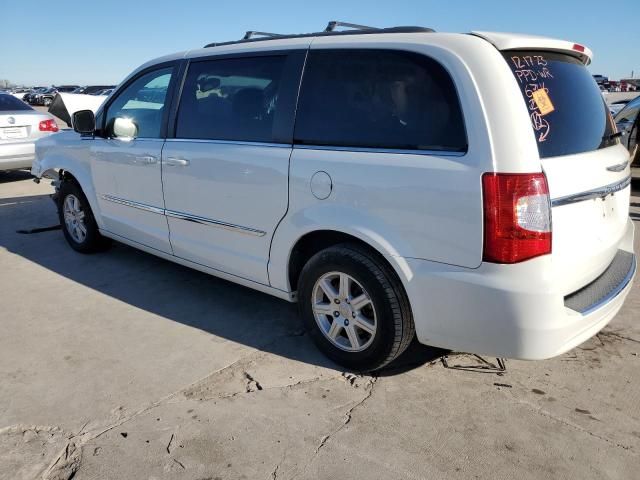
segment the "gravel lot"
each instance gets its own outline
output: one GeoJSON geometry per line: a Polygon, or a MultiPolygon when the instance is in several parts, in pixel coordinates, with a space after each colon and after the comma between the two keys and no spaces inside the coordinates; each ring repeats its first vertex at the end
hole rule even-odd
{"type": "MultiPolygon", "coordinates": [[[[0,478],[5,479],[293,479],[422,479],[427,478],[538,479],[545,478],[638,479],[640,463],[640,287],[637,282],[622,311],[602,333],[564,356],[541,362],[507,361],[507,371],[444,368],[441,358],[446,352],[417,345],[378,377],[358,376],[343,372],[320,355],[299,326],[295,306],[117,244],[108,252],[88,257],[73,252],[63,240],[47,183],[34,184],[26,172],[0,173],[0,456],[0,478]]],[[[482,365],[473,355],[449,353],[448,365],[482,365]]],[[[631,216],[640,225],[640,185],[635,185],[631,216]]]]}

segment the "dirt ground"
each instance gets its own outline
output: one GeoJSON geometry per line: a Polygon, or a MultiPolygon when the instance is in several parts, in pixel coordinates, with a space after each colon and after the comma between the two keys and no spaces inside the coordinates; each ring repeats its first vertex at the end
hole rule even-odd
{"type": "MultiPolygon", "coordinates": [[[[554,478],[597,479],[639,479],[640,468],[640,281],[636,283],[621,312],[603,332],[574,350],[553,360],[535,362],[507,361],[507,372],[498,371],[495,359],[448,352],[417,345],[377,376],[359,376],[344,372],[318,353],[298,323],[295,306],[117,244],[110,251],[92,256],[78,255],[65,244],[46,183],[34,184],[27,173],[0,174],[0,478],[5,479],[288,479],[531,479],[554,478]]],[[[640,193],[637,189],[632,200],[632,219],[640,225],[640,193]]]]}

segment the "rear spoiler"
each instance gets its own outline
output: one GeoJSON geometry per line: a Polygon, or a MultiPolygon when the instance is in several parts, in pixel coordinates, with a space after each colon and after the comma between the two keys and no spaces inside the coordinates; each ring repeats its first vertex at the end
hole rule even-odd
{"type": "Polygon", "coordinates": [[[487,41],[493,45],[499,50],[533,50],[550,51],[568,54],[577,58],[585,65],[589,65],[593,57],[593,53],[590,49],[583,45],[567,41],[532,35],[506,33],[473,31],[471,34],[487,41]]]}

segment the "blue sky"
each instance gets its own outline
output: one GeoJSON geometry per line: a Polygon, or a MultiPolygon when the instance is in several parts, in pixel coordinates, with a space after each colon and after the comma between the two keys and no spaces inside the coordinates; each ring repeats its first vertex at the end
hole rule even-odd
{"type": "Polygon", "coordinates": [[[637,0],[620,0],[613,2],[586,0],[510,0],[429,0],[387,1],[371,0],[271,1],[157,0],[150,2],[140,0],[92,2],[74,0],[40,1],[20,0],[0,3],[0,78],[23,84],[90,84],[117,83],[137,66],[157,56],[198,47],[210,42],[239,39],[246,30],[297,33],[322,30],[330,19],[377,26],[412,25],[429,26],[439,31],[466,32],[473,30],[488,30],[530,33],[557,37],[585,44],[594,51],[594,61],[590,69],[614,79],[629,76],[632,70],[640,78],[640,10],[637,0]]]}

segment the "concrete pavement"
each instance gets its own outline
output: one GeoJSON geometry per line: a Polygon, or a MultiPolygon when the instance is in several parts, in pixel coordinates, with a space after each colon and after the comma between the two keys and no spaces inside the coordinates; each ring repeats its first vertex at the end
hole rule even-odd
{"type": "MultiPolygon", "coordinates": [[[[0,479],[96,479],[412,479],[438,478],[535,479],[547,478],[636,479],[640,470],[640,291],[637,281],[622,311],[601,334],[565,355],[542,362],[508,361],[506,373],[445,368],[440,358],[446,352],[417,345],[377,377],[348,374],[319,355],[298,322],[295,306],[117,244],[107,252],[91,256],[78,255],[67,246],[60,231],[48,184],[35,185],[26,173],[0,173],[0,479]]],[[[448,365],[479,365],[481,361],[471,355],[451,353],[448,365]]],[[[640,225],[640,195],[632,199],[632,218],[640,225]]]]}

